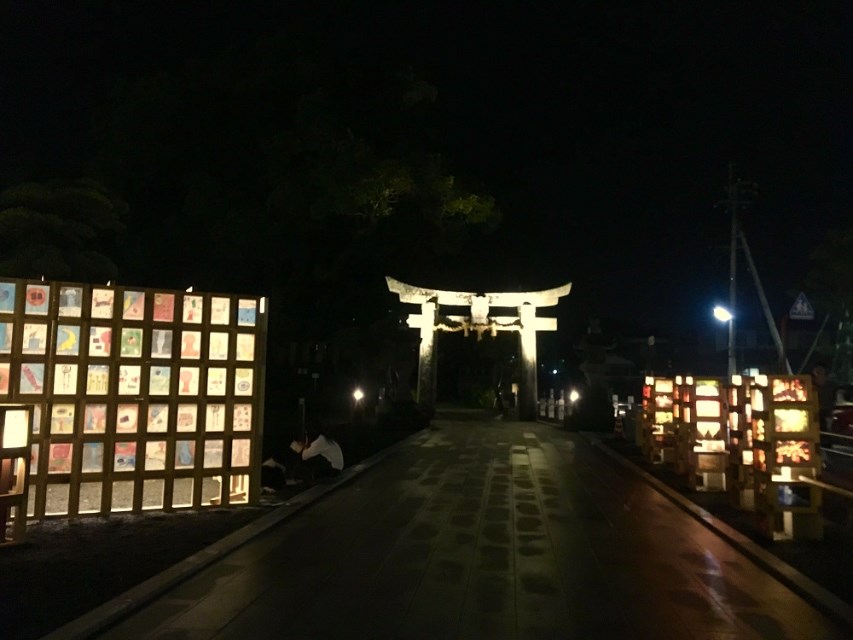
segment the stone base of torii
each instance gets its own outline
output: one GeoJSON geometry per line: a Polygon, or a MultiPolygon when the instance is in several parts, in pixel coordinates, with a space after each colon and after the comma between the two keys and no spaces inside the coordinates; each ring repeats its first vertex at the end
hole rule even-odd
{"type": "Polygon", "coordinates": [[[462,331],[466,334],[476,333],[479,340],[485,332],[493,337],[500,331],[517,331],[520,337],[521,375],[518,400],[520,420],[533,421],[537,419],[537,363],[536,332],[557,330],[557,318],[536,317],[537,307],[555,306],[560,298],[570,294],[571,282],[551,290],[476,294],[472,292],[450,291],[424,288],[404,283],[390,277],[385,277],[390,292],[398,294],[401,302],[421,305],[421,313],[408,315],[408,326],[420,330],[417,400],[421,405],[434,406],[436,397],[436,331],[462,331]],[[470,307],[470,316],[439,316],[440,305],[470,307]],[[517,309],[518,316],[489,316],[492,307],[517,309]]]}

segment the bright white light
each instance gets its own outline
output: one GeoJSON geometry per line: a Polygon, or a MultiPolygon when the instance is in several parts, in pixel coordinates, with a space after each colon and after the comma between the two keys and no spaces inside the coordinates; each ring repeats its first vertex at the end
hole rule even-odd
{"type": "Polygon", "coordinates": [[[569,395],[569,400],[573,403],[578,401],[580,397],[580,395],[577,390],[572,389],[569,395]]]}
{"type": "Polygon", "coordinates": [[[552,372],[552,374],[556,375],[558,372],[558,370],[557,369],[553,369],[552,372]]]}
{"type": "Polygon", "coordinates": [[[360,388],[356,388],[353,393],[353,397],[357,403],[358,402],[360,401],[364,398],[364,394],[363,392],[360,388]]]}
{"type": "Polygon", "coordinates": [[[189,286],[186,290],[186,292],[192,292],[193,290],[193,286],[189,286]]]}
{"type": "Polygon", "coordinates": [[[732,320],[733,316],[731,312],[727,309],[723,307],[719,306],[715,306],[713,310],[713,314],[716,319],[722,322],[727,322],[732,320]]]}

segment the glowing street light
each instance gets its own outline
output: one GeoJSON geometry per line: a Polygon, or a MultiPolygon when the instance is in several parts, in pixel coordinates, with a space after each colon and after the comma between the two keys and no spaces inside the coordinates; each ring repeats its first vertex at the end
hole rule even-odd
{"type": "Polygon", "coordinates": [[[353,397],[357,405],[364,397],[364,393],[360,388],[356,388],[353,393],[353,397]]]}
{"type": "Polygon", "coordinates": [[[713,314],[716,319],[722,322],[726,322],[730,321],[733,317],[732,313],[724,307],[720,306],[715,306],[713,310],[713,314]]]}
{"type": "Polygon", "coordinates": [[[573,389],[572,388],[569,395],[569,399],[571,403],[575,403],[579,400],[580,396],[579,392],[577,390],[573,389]]]}

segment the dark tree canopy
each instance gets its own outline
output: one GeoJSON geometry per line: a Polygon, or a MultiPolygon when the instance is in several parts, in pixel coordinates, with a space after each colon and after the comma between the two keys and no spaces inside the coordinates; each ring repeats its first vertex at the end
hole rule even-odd
{"type": "Polygon", "coordinates": [[[135,281],[221,289],[257,290],[271,295],[295,332],[321,334],[368,306],[382,313],[382,300],[365,300],[365,289],[381,292],[384,273],[413,274],[440,263],[447,254],[460,250],[469,236],[489,231],[501,220],[492,196],[467,188],[431,146],[429,108],[438,90],[404,69],[398,72],[334,63],[321,55],[300,53],[291,43],[264,43],[214,59],[188,63],[179,71],[163,73],[120,86],[111,110],[99,123],[100,152],[94,165],[105,181],[125,195],[131,205],[130,232],[121,267],[135,281]]]}
{"type": "Polygon", "coordinates": [[[101,185],[91,180],[26,183],[10,187],[0,193],[0,235],[3,239],[0,249],[0,273],[9,276],[99,282],[117,278],[117,267],[109,256],[115,252],[115,236],[124,229],[123,220],[126,215],[126,204],[101,185]]]}

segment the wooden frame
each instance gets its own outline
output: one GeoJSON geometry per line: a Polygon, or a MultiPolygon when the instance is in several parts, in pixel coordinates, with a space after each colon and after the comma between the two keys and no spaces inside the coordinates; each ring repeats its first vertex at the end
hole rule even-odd
{"type": "Polygon", "coordinates": [[[10,279],[0,279],[0,291],[10,292],[10,284],[15,286],[15,304],[0,306],[0,323],[12,323],[11,352],[0,352],[0,372],[9,371],[6,385],[0,381],[0,402],[32,403],[36,408],[30,447],[32,460],[29,516],[36,518],[110,513],[116,511],[167,510],[255,502],[259,499],[267,318],[265,297],[10,279]],[[40,329],[24,350],[24,325],[48,325],[43,349],[39,343],[40,329]],[[193,406],[197,417],[194,431],[177,422],[193,406]],[[217,425],[207,425],[208,408],[216,406],[217,425]],[[210,359],[211,333],[218,335],[214,358],[210,359]]]}

